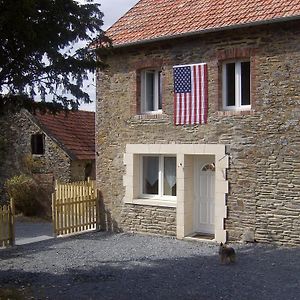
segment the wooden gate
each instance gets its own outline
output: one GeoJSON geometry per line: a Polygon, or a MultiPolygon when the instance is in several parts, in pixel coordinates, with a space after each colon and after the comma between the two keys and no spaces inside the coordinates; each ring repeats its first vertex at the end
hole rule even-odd
{"type": "Polygon", "coordinates": [[[0,206],[0,247],[13,246],[15,243],[15,239],[14,218],[14,205],[13,200],[11,200],[9,205],[0,206]]]}
{"type": "Polygon", "coordinates": [[[95,181],[88,180],[88,181],[69,183],[55,183],[55,191],[52,195],[52,213],[54,232],[54,236],[59,236],[93,230],[99,230],[99,207],[97,199],[97,194],[95,186],[95,181]]]}

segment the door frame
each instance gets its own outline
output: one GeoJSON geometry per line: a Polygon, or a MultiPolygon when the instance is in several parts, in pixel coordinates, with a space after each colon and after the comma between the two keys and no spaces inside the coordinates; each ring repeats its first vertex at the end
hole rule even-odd
{"type": "Polygon", "coordinates": [[[202,160],[200,154],[199,156],[195,156],[194,161],[195,159],[194,178],[194,204],[193,225],[193,229],[194,233],[213,235],[215,234],[215,186],[216,186],[215,182],[216,178],[215,173],[215,158],[213,157],[206,157],[205,160],[202,160]],[[211,165],[213,164],[214,169],[213,174],[214,174],[213,178],[214,182],[214,187],[213,196],[212,194],[214,204],[213,215],[213,228],[214,229],[203,226],[202,230],[201,227],[199,223],[200,213],[200,193],[199,195],[200,189],[200,180],[201,174],[206,174],[203,172],[213,172],[208,170],[207,171],[203,171],[203,167],[211,165]]]}
{"type": "Polygon", "coordinates": [[[150,205],[176,208],[176,235],[178,239],[182,239],[192,234],[193,230],[194,178],[194,162],[193,158],[196,156],[209,155],[214,156],[215,160],[215,234],[214,240],[218,242],[225,242],[227,234],[224,225],[224,219],[227,217],[226,195],[228,192],[228,182],[226,176],[226,170],[229,166],[229,156],[226,151],[226,144],[177,144],[173,142],[169,144],[126,144],[124,159],[124,164],[126,171],[123,180],[125,191],[123,199],[123,203],[134,205],[150,205]],[[163,155],[174,155],[177,159],[176,181],[177,189],[175,202],[169,202],[165,201],[146,203],[145,199],[139,199],[139,166],[139,155],[150,155],[148,154],[163,155]]]}

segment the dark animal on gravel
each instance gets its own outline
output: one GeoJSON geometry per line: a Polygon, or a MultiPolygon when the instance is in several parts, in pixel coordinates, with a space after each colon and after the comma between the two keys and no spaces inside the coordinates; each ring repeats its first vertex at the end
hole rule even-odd
{"type": "Polygon", "coordinates": [[[233,248],[226,245],[222,243],[220,243],[219,250],[219,256],[222,264],[226,263],[226,264],[230,263],[234,263],[235,261],[235,250],[233,248]]]}

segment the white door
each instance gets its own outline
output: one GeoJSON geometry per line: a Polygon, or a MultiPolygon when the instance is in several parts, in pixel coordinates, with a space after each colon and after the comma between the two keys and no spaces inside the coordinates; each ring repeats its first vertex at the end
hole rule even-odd
{"type": "Polygon", "coordinates": [[[198,171],[196,175],[195,190],[195,201],[194,230],[196,232],[203,233],[214,234],[215,203],[214,199],[215,189],[215,174],[214,163],[208,164],[202,167],[198,167],[198,171]]]}

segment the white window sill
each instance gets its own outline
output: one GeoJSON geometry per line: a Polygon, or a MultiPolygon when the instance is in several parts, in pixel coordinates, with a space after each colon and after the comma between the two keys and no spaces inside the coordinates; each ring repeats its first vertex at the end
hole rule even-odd
{"type": "Polygon", "coordinates": [[[233,116],[238,115],[236,116],[243,115],[251,115],[255,114],[255,110],[253,109],[249,109],[251,110],[227,110],[219,111],[217,112],[218,116],[233,116]]]}
{"type": "Polygon", "coordinates": [[[141,114],[144,115],[151,115],[162,114],[162,110],[158,110],[156,111],[142,111],[141,114]]]}
{"type": "Polygon", "coordinates": [[[169,207],[176,208],[177,204],[177,201],[174,199],[170,200],[156,199],[140,198],[138,199],[132,199],[132,201],[126,201],[125,199],[124,203],[128,204],[143,205],[148,206],[152,206],[169,207]]]}
{"type": "Polygon", "coordinates": [[[247,105],[243,106],[227,106],[223,107],[223,110],[226,111],[247,111],[251,110],[251,105],[247,105]]]}
{"type": "Polygon", "coordinates": [[[132,121],[144,121],[151,120],[151,122],[165,122],[170,119],[169,118],[166,114],[162,113],[155,113],[151,114],[139,114],[132,117],[132,121]]]}

